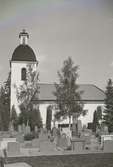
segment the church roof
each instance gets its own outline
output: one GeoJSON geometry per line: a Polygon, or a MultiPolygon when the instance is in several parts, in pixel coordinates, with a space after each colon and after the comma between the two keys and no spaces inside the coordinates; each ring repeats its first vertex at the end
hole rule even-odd
{"type": "MultiPolygon", "coordinates": [[[[90,84],[81,84],[78,89],[79,91],[83,91],[83,93],[81,95],[82,101],[86,102],[87,103],[91,102],[94,103],[103,103],[105,98],[105,94],[104,91],[103,91],[94,85],[90,84]]],[[[40,91],[39,95],[37,92],[35,95],[33,99],[33,101],[38,101],[36,100],[43,101],[55,101],[56,99],[56,98],[53,93],[55,90],[54,84],[52,84],[40,83],[39,86],[39,93],[40,91]]]]}
{"type": "Polygon", "coordinates": [[[36,61],[36,57],[33,50],[32,49],[29,45],[25,45],[21,44],[14,50],[11,61],[30,61],[35,62],[36,61]]]}

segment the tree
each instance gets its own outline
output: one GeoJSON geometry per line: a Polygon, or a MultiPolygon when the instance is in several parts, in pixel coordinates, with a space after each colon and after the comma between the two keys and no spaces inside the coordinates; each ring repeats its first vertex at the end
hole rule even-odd
{"type": "Polygon", "coordinates": [[[46,121],[46,126],[47,130],[51,130],[51,126],[52,116],[52,106],[50,104],[47,108],[47,112],[46,121]]]}
{"type": "Polygon", "coordinates": [[[96,130],[100,128],[100,122],[98,121],[102,120],[102,110],[101,106],[97,106],[97,108],[94,112],[93,117],[93,131],[96,132],[96,130]]]}
{"type": "Polygon", "coordinates": [[[27,110],[28,110],[33,97],[37,90],[37,93],[39,89],[38,84],[39,78],[38,80],[39,76],[39,73],[37,73],[37,70],[34,70],[34,64],[29,64],[31,65],[27,65],[27,78],[19,88],[16,87],[16,84],[15,86],[17,90],[17,97],[18,101],[20,104],[21,106],[22,104],[26,111],[27,110]]]}
{"type": "Polygon", "coordinates": [[[28,112],[25,108],[23,104],[19,104],[21,105],[18,107],[20,107],[20,111],[22,112],[19,113],[18,120],[18,124],[20,125],[24,124],[27,125],[28,119],[28,112]]]}
{"type": "Polygon", "coordinates": [[[31,128],[31,130],[35,131],[34,130],[36,125],[38,128],[42,128],[43,123],[42,125],[42,119],[40,113],[39,108],[33,108],[33,106],[29,112],[28,117],[29,117],[28,120],[29,124],[31,128]]]}
{"type": "Polygon", "coordinates": [[[105,103],[105,108],[103,114],[104,112],[103,117],[103,122],[107,127],[108,125],[108,130],[109,132],[113,132],[113,83],[111,79],[109,79],[107,85],[105,93],[106,94],[105,103]]]}
{"type": "Polygon", "coordinates": [[[1,130],[3,130],[7,131],[9,127],[10,119],[10,83],[11,75],[10,72],[6,81],[1,87],[0,90],[0,111],[1,125],[1,130]]]}
{"type": "Polygon", "coordinates": [[[56,100],[59,110],[59,112],[57,112],[55,117],[58,119],[62,118],[61,117],[65,119],[65,118],[69,117],[69,126],[71,123],[71,118],[74,113],[76,113],[77,119],[81,114],[85,115],[85,113],[83,109],[83,103],[81,101],[81,93],[83,92],[78,90],[79,87],[77,83],[78,75],[78,71],[77,73],[78,67],[79,66],[75,66],[74,63],[70,57],[68,59],[64,61],[63,66],[61,70],[62,71],[58,71],[59,83],[60,84],[55,83],[56,92],[55,90],[54,95],[56,96],[56,100]]]}
{"type": "Polygon", "coordinates": [[[19,88],[17,88],[17,98],[20,105],[19,105],[21,113],[19,115],[19,124],[23,124],[23,122],[26,126],[28,122],[31,127],[31,129],[33,129],[35,125],[40,126],[41,126],[42,122],[41,115],[40,117],[40,112],[35,110],[34,108],[32,102],[33,104],[32,100],[36,92],[38,92],[39,88],[38,85],[38,81],[39,73],[37,73],[37,70],[34,70],[34,65],[28,65],[27,68],[27,78],[19,88]],[[38,119],[38,123],[37,121],[38,119]]]}
{"type": "Polygon", "coordinates": [[[15,107],[13,104],[10,116],[10,119],[14,128],[14,130],[17,130],[18,122],[18,118],[15,107]]]}

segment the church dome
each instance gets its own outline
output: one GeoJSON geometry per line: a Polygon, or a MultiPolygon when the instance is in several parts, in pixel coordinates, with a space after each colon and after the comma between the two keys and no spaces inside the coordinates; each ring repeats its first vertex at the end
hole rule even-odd
{"type": "Polygon", "coordinates": [[[20,45],[14,50],[11,61],[30,61],[35,62],[36,61],[36,57],[33,50],[32,49],[27,43],[28,43],[29,35],[24,28],[22,32],[20,32],[19,37],[20,41],[20,45]]]}
{"type": "Polygon", "coordinates": [[[34,61],[32,62],[36,61],[36,57],[34,53],[34,52],[30,46],[21,44],[14,50],[12,57],[12,60],[10,61],[34,61]]]}

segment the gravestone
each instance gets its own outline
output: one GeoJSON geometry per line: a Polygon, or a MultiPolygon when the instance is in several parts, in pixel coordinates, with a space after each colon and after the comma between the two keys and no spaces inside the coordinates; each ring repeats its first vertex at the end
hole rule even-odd
{"type": "Polygon", "coordinates": [[[66,136],[70,138],[71,139],[72,138],[72,134],[70,128],[68,128],[66,134],[66,136]]]}
{"type": "Polygon", "coordinates": [[[14,128],[13,123],[11,121],[9,128],[10,135],[13,136],[15,131],[14,128]]]}
{"type": "Polygon", "coordinates": [[[20,125],[18,125],[18,133],[22,133],[22,126],[20,125]]]}
{"type": "Polygon", "coordinates": [[[108,129],[108,127],[106,126],[104,126],[104,134],[107,135],[109,134],[108,129]]]}
{"type": "Polygon", "coordinates": [[[31,132],[30,127],[28,124],[25,128],[25,134],[29,134],[31,132]]]}
{"type": "Polygon", "coordinates": [[[20,144],[16,142],[8,142],[7,149],[8,154],[12,154],[10,155],[14,154],[13,155],[21,153],[20,152],[20,144]]]}
{"type": "Polygon", "coordinates": [[[84,140],[83,140],[79,138],[72,138],[71,142],[72,144],[72,150],[76,152],[77,153],[82,152],[84,148],[84,140]]]}
{"type": "Polygon", "coordinates": [[[34,129],[35,131],[36,134],[38,131],[38,127],[36,125],[34,129]]]}
{"type": "Polygon", "coordinates": [[[66,134],[62,134],[60,138],[60,135],[57,141],[57,147],[59,147],[65,150],[66,148],[67,150],[68,144],[68,140],[67,142],[66,134]]]}
{"type": "Polygon", "coordinates": [[[24,136],[21,134],[17,135],[16,138],[17,142],[22,143],[24,142],[24,136]]]}
{"type": "Polygon", "coordinates": [[[101,135],[108,135],[109,134],[108,129],[108,127],[104,125],[101,127],[101,135]]]}
{"type": "Polygon", "coordinates": [[[32,141],[32,147],[35,148],[39,148],[40,146],[40,142],[38,138],[34,139],[32,141]]]}
{"type": "Polygon", "coordinates": [[[81,133],[81,137],[80,138],[84,140],[86,145],[89,144],[90,144],[91,140],[92,132],[92,130],[88,129],[84,129],[81,133]]]}

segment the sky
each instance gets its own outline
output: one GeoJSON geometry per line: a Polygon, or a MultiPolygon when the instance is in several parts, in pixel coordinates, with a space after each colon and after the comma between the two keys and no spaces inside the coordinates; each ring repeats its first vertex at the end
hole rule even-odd
{"type": "Polygon", "coordinates": [[[113,78],[113,0],[31,0],[0,0],[0,83],[3,83],[7,79],[8,73],[10,69],[9,65],[9,61],[11,58],[14,50],[19,44],[19,40],[18,36],[23,28],[30,34],[29,44],[35,52],[39,64],[40,82],[49,83],[57,82],[58,80],[57,71],[61,69],[64,60],[71,56],[75,64],[80,66],[78,71],[79,75],[78,82],[80,84],[94,84],[100,88],[104,90],[109,78],[113,78]]]}

